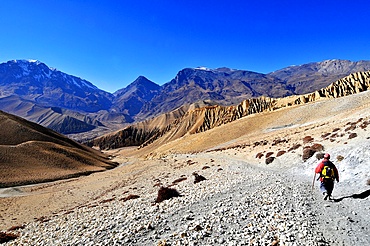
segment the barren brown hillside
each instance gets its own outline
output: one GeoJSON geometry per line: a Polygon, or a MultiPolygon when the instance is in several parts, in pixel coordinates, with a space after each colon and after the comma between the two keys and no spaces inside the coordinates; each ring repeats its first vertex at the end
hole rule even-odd
{"type": "Polygon", "coordinates": [[[77,176],[82,174],[86,174],[115,167],[116,165],[108,160],[106,156],[94,150],[79,144],[57,133],[36,124],[6,113],[0,111],[0,187],[6,187],[15,185],[36,183],[77,176]]]}

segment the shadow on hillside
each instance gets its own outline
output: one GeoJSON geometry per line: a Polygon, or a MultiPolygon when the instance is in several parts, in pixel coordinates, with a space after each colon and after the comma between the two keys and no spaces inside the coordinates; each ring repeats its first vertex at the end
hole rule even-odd
{"type": "Polygon", "coordinates": [[[364,199],[370,196],[370,189],[367,190],[363,192],[358,194],[354,194],[349,196],[345,196],[337,199],[333,199],[334,202],[339,202],[346,198],[362,199],[364,199]]]}

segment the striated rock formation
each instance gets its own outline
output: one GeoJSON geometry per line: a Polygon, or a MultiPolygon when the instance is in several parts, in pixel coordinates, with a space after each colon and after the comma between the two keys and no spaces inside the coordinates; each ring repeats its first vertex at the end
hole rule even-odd
{"type": "Polygon", "coordinates": [[[113,149],[121,147],[130,146],[138,146],[146,142],[150,139],[159,137],[166,131],[175,120],[180,118],[189,110],[194,108],[192,107],[197,107],[197,105],[188,105],[180,108],[171,112],[161,115],[152,119],[137,123],[126,127],[113,133],[111,133],[87,142],[87,145],[93,146],[98,146],[102,149],[113,149]]]}
{"type": "Polygon", "coordinates": [[[113,134],[106,135],[89,142],[88,145],[93,146],[98,146],[102,149],[110,149],[128,146],[139,146],[144,147],[160,138],[165,137],[162,141],[171,141],[183,136],[186,134],[192,134],[206,131],[213,128],[233,121],[245,116],[269,110],[272,110],[275,100],[267,97],[258,97],[260,98],[249,99],[236,106],[209,106],[201,108],[192,109],[183,114],[181,117],[174,117],[170,120],[163,121],[163,118],[170,119],[175,113],[173,112],[162,115],[156,118],[129,126],[113,134]],[[153,122],[162,123],[167,123],[165,124],[156,124],[153,122]]]}
{"type": "Polygon", "coordinates": [[[206,107],[187,112],[182,118],[179,122],[184,122],[184,120],[188,119],[188,131],[190,134],[195,133],[202,132],[213,128],[233,121],[245,116],[252,114],[259,113],[268,110],[272,110],[274,103],[274,99],[266,97],[261,97],[245,100],[240,104],[236,106],[230,106],[226,107],[222,106],[218,106],[206,107]],[[191,125],[191,122],[198,123],[191,125]]]}
{"type": "Polygon", "coordinates": [[[370,71],[365,72],[357,72],[352,74],[337,81],[326,87],[315,92],[299,96],[294,102],[294,104],[300,104],[315,101],[324,98],[336,98],[340,97],[354,94],[368,90],[370,86],[370,71]]]}
{"type": "Polygon", "coordinates": [[[135,124],[115,133],[101,137],[88,143],[92,146],[98,146],[102,149],[109,149],[130,146],[137,146],[144,147],[156,141],[160,141],[164,143],[177,139],[187,134],[193,134],[206,131],[216,127],[239,119],[248,115],[275,110],[285,107],[307,103],[328,98],[335,98],[353,94],[368,90],[370,83],[370,71],[365,72],[358,72],[341,79],[322,89],[312,93],[298,96],[291,96],[283,98],[277,98],[261,97],[245,100],[237,106],[208,106],[200,108],[190,109],[185,112],[183,108],[160,116],[150,120],[135,124]]]}

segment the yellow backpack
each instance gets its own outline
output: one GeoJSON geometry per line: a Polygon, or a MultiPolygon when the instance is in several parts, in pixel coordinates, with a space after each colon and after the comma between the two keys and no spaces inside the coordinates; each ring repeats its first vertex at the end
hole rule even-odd
{"type": "Polygon", "coordinates": [[[321,175],[320,176],[324,179],[329,179],[333,180],[335,179],[334,164],[329,161],[325,161],[324,163],[324,167],[321,172],[321,175]]]}

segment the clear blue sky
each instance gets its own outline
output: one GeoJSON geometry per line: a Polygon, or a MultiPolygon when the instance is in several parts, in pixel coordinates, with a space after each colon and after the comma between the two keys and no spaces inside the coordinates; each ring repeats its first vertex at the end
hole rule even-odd
{"type": "Polygon", "coordinates": [[[36,59],[62,71],[88,80],[100,88],[112,92],[124,87],[141,75],[161,85],[173,79],[179,70],[188,67],[205,66],[211,68],[226,67],[268,73],[290,65],[297,65],[329,59],[370,60],[370,0],[349,0],[263,1],[236,1],[148,0],[120,0],[0,0],[0,25],[1,29],[0,48],[0,62],[16,59],[36,59]]]}

